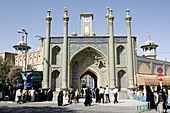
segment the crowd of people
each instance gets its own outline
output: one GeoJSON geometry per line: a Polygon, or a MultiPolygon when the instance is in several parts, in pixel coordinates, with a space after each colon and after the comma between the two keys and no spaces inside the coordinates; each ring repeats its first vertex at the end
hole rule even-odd
{"type": "Polygon", "coordinates": [[[15,101],[20,104],[24,103],[28,101],[30,102],[41,101],[52,101],[53,97],[53,93],[51,88],[50,90],[50,88],[46,90],[44,89],[34,89],[33,86],[30,90],[23,88],[25,89],[21,89],[13,90],[12,93],[12,99],[13,103],[15,101]]]}
{"type": "MultiPolygon", "coordinates": [[[[82,88],[79,93],[79,89],[74,90],[73,87],[68,88],[68,103],[70,104],[75,103],[79,103],[79,98],[84,98],[85,96],[85,100],[84,105],[86,106],[91,105],[92,102],[92,98],[95,98],[97,104],[98,103],[109,103],[110,101],[109,93],[109,89],[107,85],[104,87],[100,86],[100,88],[92,88],[92,89],[88,87],[85,89],[82,88]]],[[[11,100],[14,102],[18,102],[16,103],[20,104],[28,102],[43,101],[52,101],[53,97],[53,92],[51,88],[47,89],[43,89],[39,88],[40,89],[34,89],[33,87],[30,89],[24,89],[26,88],[20,89],[13,89],[12,91],[12,95],[11,100]]],[[[64,95],[62,90],[61,90],[58,95],[58,99],[57,97],[58,102],[58,106],[62,106],[63,104],[63,97],[64,95]]],[[[117,101],[118,89],[116,88],[111,92],[114,93],[115,98],[114,103],[119,102],[117,101]]]]}
{"type": "Polygon", "coordinates": [[[160,113],[167,112],[168,97],[168,91],[166,86],[163,86],[162,88],[158,86],[157,90],[153,92],[151,90],[149,86],[147,86],[146,90],[147,88],[147,101],[150,102],[150,107],[151,109],[156,108],[157,113],[160,113]]]}
{"type": "MultiPolygon", "coordinates": [[[[74,103],[78,103],[79,102],[79,98],[82,97],[83,99],[84,95],[84,91],[85,93],[85,100],[84,105],[86,106],[91,105],[92,101],[92,98],[95,98],[96,99],[96,103],[110,103],[109,90],[108,86],[107,84],[105,88],[101,86],[99,87],[101,88],[90,89],[88,86],[85,90],[85,92],[83,88],[80,90],[81,94],[80,96],[78,88],[75,90],[74,91],[73,87],[70,87],[68,90],[68,103],[71,104],[74,102],[74,103]]],[[[63,103],[63,91],[60,91],[58,97],[58,104],[60,107],[63,103]]],[[[113,93],[115,98],[114,99],[114,103],[118,103],[117,99],[118,91],[117,87],[111,92],[113,93]]]]}

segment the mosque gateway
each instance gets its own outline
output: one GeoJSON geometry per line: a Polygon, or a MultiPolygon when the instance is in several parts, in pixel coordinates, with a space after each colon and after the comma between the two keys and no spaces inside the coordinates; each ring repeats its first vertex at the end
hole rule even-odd
{"type": "MultiPolygon", "coordinates": [[[[93,13],[80,13],[81,25],[81,36],[78,36],[74,29],[72,36],[68,36],[68,24],[69,20],[68,13],[67,9],[65,7],[63,18],[64,36],[59,36],[53,37],[47,36],[44,39],[44,53],[48,53],[45,51],[49,51],[49,56],[44,55],[44,60],[47,62],[42,65],[44,66],[43,71],[44,72],[43,79],[44,77],[42,87],[46,88],[50,87],[54,90],[66,89],[71,86],[75,89],[84,87],[89,86],[92,88],[109,85],[110,89],[116,88],[116,86],[120,89],[128,90],[132,90],[135,88],[134,71],[134,60],[136,44],[136,37],[131,36],[131,18],[129,14],[129,10],[127,8],[127,15],[125,21],[127,24],[127,36],[114,36],[114,31],[113,27],[114,18],[112,13],[112,9],[107,8],[106,20],[107,26],[107,31],[105,36],[98,36],[94,33],[92,24],[94,16],[93,13]],[[47,64],[50,63],[50,65],[47,64]]],[[[48,11],[48,15],[46,19],[47,23],[47,35],[50,34],[50,23],[52,19],[50,16],[50,11],[48,11]]]]}

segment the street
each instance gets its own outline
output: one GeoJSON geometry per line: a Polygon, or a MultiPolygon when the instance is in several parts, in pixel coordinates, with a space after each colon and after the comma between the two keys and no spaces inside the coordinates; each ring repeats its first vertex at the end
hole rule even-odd
{"type": "MultiPolygon", "coordinates": [[[[12,103],[0,103],[0,112],[3,113],[90,113],[88,112],[95,113],[137,113],[136,109],[136,105],[141,103],[140,101],[132,100],[119,100],[119,103],[117,104],[113,104],[113,102],[109,103],[104,103],[106,104],[101,103],[101,104],[93,102],[91,106],[89,106],[85,107],[83,103],[84,100],[82,99],[80,99],[80,103],[74,104],[76,103],[70,104],[65,104],[62,106],[61,107],[59,106],[54,102],[29,102],[22,104],[17,104],[16,102],[12,103]]],[[[154,110],[142,112],[145,113],[156,113],[155,109],[152,109],[154,110]]]]}

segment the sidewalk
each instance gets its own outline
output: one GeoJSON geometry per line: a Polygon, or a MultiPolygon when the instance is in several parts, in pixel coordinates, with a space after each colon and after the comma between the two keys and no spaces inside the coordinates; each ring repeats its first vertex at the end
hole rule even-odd
{"type": "MultiPolygon", "coordinates": [[[[119,103],[114,104],[112,100],[110,103],[97,103],[95,102],[95,98],[91,99],[93,100],[92,105],[108,106],[135,106],[139,104],[147,103],[148,102],[144,102],[132,99],[119,99],[118,101],[119,103]]],[[[83,104],[85,100],[85,98],[80,98],[79,101],[80,102],[76,104],[83,104]]],[[[67,99],[64,103],[64,104],[68,104],[67,101],[67,99]]]]}
{"type": "MultiPolygon", "coordinates": [[[[56,101],[52,101],[32,102],[28,102],[21,104],[17,104],[16,102],[8,101],[4,102],[4,101],[0,103],[1,109],[5,108],[2,106],[6,106],[5,111],[7,107],[8,110],[13,110],[14,108],[17,112],[19,106],[19,108],[21,108],[35,110],[42,110],[42,113],[45,109],[48,112],[47,110],[52,109],[56,112],[58,111],[58,113],[61,109],[64,111],[60,113],[62,113],[74,111],[76,113],[86,113],[90,112],[95,113],[126,113],[137,113],[136,108],[137,105],[146,103],[147,102],[143,102],[131,99],[118,99],[118,101],[119,103],[114,104],[112,100],[110,103],[97,103],[95,102],[95,98],[93,98],[93,102],[92,102],[91,106],[89,106],[85,107],[84,104],[85,99],[84,98],[80,98],[78,103],[67,104],[68,100],[64,100],[64,105],[59,107],[56,101]]],[[[142,113],[156,113],[155,109],[151,109],[153,110],[145,111],[142,113]]],[[[38,111],[37,113],[39,113],[38,111]]]]}

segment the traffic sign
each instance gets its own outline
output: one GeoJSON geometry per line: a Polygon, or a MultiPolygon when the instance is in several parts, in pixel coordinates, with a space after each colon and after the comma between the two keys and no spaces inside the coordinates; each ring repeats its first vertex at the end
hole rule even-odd
{"type": "Polygon", "coordinates": [[[158,81],[163,81],[165,78],[163,74],[158,74],[157,77],[158,81]]]}
{"type": "Polygon", "coordinates": [[[163,73],[163,68],[162,67],[158,67],[157,70],[158,73],[163,73]]]}

